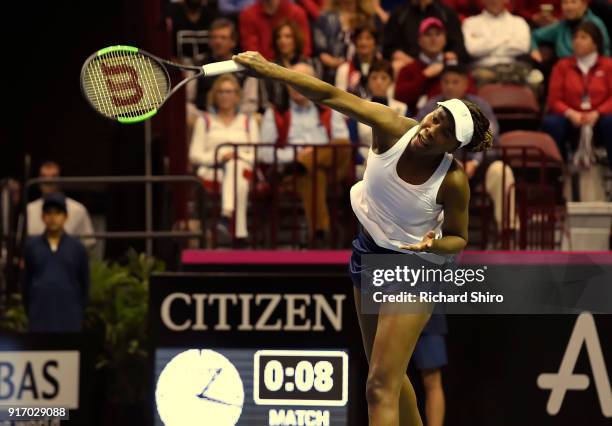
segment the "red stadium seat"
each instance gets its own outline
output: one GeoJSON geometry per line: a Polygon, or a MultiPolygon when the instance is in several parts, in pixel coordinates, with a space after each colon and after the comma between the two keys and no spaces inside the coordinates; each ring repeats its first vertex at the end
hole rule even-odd
{"type": "Polygon", "coordinates": [[[514,167],[553,167],[562,168],[563,164],[563,160],[556,144],[552,137],[545,132],[517,130],[501,134],[499,141],[505,155],[509,157],[509,164],[514,167]],[[525,158],[522,158],[524,154],[525,158]]]}
{"type": "Polygon", "coordinates": [[[480,87],[478,91],[478,95],[483,98],[490,104],[503,128],[510,120],[513,124],[512,128],[525,128],[526,122],[530,124],[529,128],[536,128],[540,118],[541,109],[532,90],[525,86],[508,84],[486,84],[480,87]]]}
{"type": "Polygon", "coordinates": [[[564,163],[560,153],[553,139],[547,133],[532,131],[512,131],[500,135],[500,145],[502,152],[502,161],[511,166],[515,176],[516,211],[507,210],[511,204],[508,199],[505,203],[503,215],[502,248],[537,249],[553,249],[558,246],[565,215],[564,202],[562,192],[562,183],[564,163]],[[510,218],[516,215],[521,224],[517,234],[506,226],[510,218]]]}

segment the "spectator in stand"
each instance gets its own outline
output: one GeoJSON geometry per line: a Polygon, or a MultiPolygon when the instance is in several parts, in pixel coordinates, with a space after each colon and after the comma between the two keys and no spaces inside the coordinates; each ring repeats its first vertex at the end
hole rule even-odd
{"type": "Polygon", "coordinates": [[[363,98],[368,96],[367,86],[368,76],[373,62],[381,58],[377,48],[378,34],[374,25],[370,23],[366,23],[356,28],[352,37],[355,48],[355,53],[351,59],[339,66],[336,75],[335,86],[343,90],[347,91],[363,98]]]}
{"type": "MultiPolygon", "coordinates": [[[[231,21],[225,18],[218,18],[211,24],[209,42],[211,53],[206,63],[210,63],[219,61],[230,60],[236,48],[238,40],[238,36],[235,24],[231,21]]],[[[208,93],[212,86],[215,80],[214,78],[199,78],[197,81],[197,92],[195,104],[200,111],[207,109],[207,101],[208,93]]],[[[237,78],[243,80],[246,76],[242,73],[236,73],[237,78]]]]}
{"type": "Polygon", "coordinates": [[[512,12],[519,15],[525,19],[535,27],[543,27],[557,22],[561,15],[561,0],[513,0],[513,5],[512,12]]]}
{"type": "MultiPolygon", "coordinates": [[[[453,98],[463,99],[474,103],[478,106],[489,121],[494,140],[494,145],[497,144],[499,133],[499,126],[495,115],[491,107],[485,100],[478,96],[467,93],[470,85],[468,72],[466,67],[462,65],[446,66],[441,75],[441,93],[431,98],[419,111],[415,118],[416,120],[420,121],[428,114],[438,108],[438,103],[453,98]]],[[[464,165],[468,177],[472,178],[482,161],[483,154],[479,152],[473,152],[468,154],[468,159],[464,165]]]]}
{"type": "MultiPolygon", "coordinates": [[[[330,221],[327,203],[327,182],[329,170],[333,167],[336,179],[340,179],[347,173],[350,160],[350,149],[338,149],[335,156],[330,149],[318,148],[315,156],[313,147],[302,147],[295,150],[287,145],[311,144],[322,145],[349,145],[349,134],[345,120],[342,115],[326,107],[316,105],[295,90],[289,87],[290,100],[288,109],[283,111],[273,107],[267,109],[263,118],[261,130],[261,142],[266,143],[276,143],[276,163],[285,165],[283,174],[297,174],[297,187],[302,199],[310,236],[319,244],[325,240],[330,228],[330,221]],[[314,197],[316,193],[316,207],[314,197]]],[[[270,164],[274,164],[274,153],[272,149],[260,149],[260,161],[270,164]]],[[[293,66],[293,70],[310,75],[315,75],[311,65],[299,63],[293,66]]]]}
{"type": "Polygon", "coordinates": [[[543,121],[543,129],[552,136],[564,158],[568,160],[568,150],[566,146],[569,139],[575,137],[579,129],[582,134],[586,126],[594,130],[595,137],[605,144],[608,155],[608,163],[612,168],[612,59],[601,54],[603,50],[603,38],[598,26],[594,22],[584,21],[577,26],[573,41],[574,56],[562,59],[554,66],[550,80],[548,103],[548,112],[543,121]]]}
{"type": "Polygon", "coordinates": [[[483,7],[484,0],[443,0],[443,2],[457,12],[462,23],[465,18],[479,14],[483,7]]]}
{"type": "Polygon", "coordinates": [[[60,193],[46,193],[42,203],[41,219],[44,223],[44,232],[28,239],[24,251],[24,275],[23,290],[24,302],[29,322],[29,331],[34,332],[77,332],[81,331],[89,289],[89,264],[87,251],[81,242],[67,233],[64,228],[69,215],[65,196],[60,193]]]}
{"type": "Polygon", "coordinates": [[[221,218],[218,224],[218,230],[225,241],[229,240],[232,221],[239,247],[246,247],[247,229],[247,202],[254,158],[254,150],[252,146],[239,147],[235,150],[230,146],[218,148],[220,144],[229,143],[244,144],[257,143],[259,139],[257,123],[252,117],[238,111],[240,100],[240,86],[236,77],[231,74],[223,74],[215,80],[209,94],[209,112],[204,112],[196,122],[189,152],[190,162],[197,167],[197,173],[204,181],[205,186],[213,190],[217,190],[217,183],[221,181],[221,218]]]}
{"type": "Polygon", "coordinates": [[[308,16],[310,22],[314,23],[318,18],[324,6],[325,0],[297,0],[296,2],[304,9],[308,16]]]}
{"type": "MultiPolygon", "coordinates": [[[[210,44],[211,54],[207,63],[227,60],[231,60],[237,45],[238,37],[236,26],[232,21],[226,18],[218,18],[211,25],[209,42],[210,44]]],[[[193,82],[196,86],[196,90],[195,103],[189,102],[187,109],[189,129],[193,128],[195,122],[208,107],[208,94],[215,80],[214,76],[209,78],[199,78],[193,82]]],[[[248,76],[244,73],[236,73],[235,76],[240,84],[243,88],[243,93],[240,108],[242,112],[249,114],[256,112],[259,101],[259,94],[257,90],[257,79],[248,76]]],[[[191,135],[191,129],[187,133],[191,135]]]]}
{"type": "MultiPolygon", "coordinates": [[[[216,7],[200,0],[185,0],[181,2],[167,4],[166,28],[172,33],[173,47],[173,53],[176,61],[188,65],[201,65],[210,61],[209,30],[213,21],[217,15],[216,7]]],[[[192,80],[186,86],[186,122],[188,135],[190,134],[194,121],[197,116],[197,100],[198,80],[192,80]]],[[[183,71],[184,77],[194,76],[195,71],[183,71]]]]}
{"type": "Polygon", "coordinates": [[[407,104],[410,111],[416,111],[423,106],[427,99],[440,93],[440,76],[446,64],[453,65],[457,64],[457,56],[452,52],[445,52],[443,48],[447,45],[446,30],[442,21],[437,18],[429,17],[422,21],[419,27],[418,43],[420,50],[416,58],[407,63],[399,72],[395,87],[395,99],[407,104]]]}
{"type": "Polygon", "coordinates": [[[315,54],[324,66],[323,80],[333,84],[337,68],[353,56],[354,46],[351,37],[354,30],[358,27],[368,22],[374,22],[374,10],[371,0],[329,0],[329,8],[320,15],[313,29],[313,40],[315,48],[315,54]]]}
{"type": "MultiPolygon", "coordinates": [[[[273,31],[274,62],[284,67],[289,68],[298,63],[307,63],[315,69],[315,73],[320,74],[320,66],[318,62],[308,57],[304,56],[303,51],[304,43],[303,36],[298,26],[293,22],[289,20],[282,20],[273,31]]],[[[287,88],[286,84],[273,80],[262,80],[260,83],[265,91],[262,97],[265,98],[262,103],[265,107],[269,106],[268,102],[280,109],[286,109],[289,101],[287,88]]]]}
{"type": "MultiPolygon", "coordinates": [[[[66,197],[67,213],[67,219],[64,225],[65,232],[73,236],[78,237],[84,235],[90,235],[94,233],[91,219],[87,209],[83,204],[71,198],[66,197]]],[[[43,197],[28,203],[26,211],[27,217],[27,236],[41,235],[45,229],[45,224],[42,218],[42,214],[44,198],[45,194],[55,193],[60,191],[58,184],[45,183],[40,185],[40,190],[43,197]]],[[[39,170],[39,178],[56,178],[60,177],[61,170],[58,163],[51,161],[44,162],[39,170]]],[[[87,238],[83,242],[88,249],[92,249],[96,242],[95,239],[87,238]]]]}
{"type": "MultiPolygon", "coordinates": [[[[478,14],[482,8],[482,0],[442,0],[443,3],[455,11],[459,16],[461,21],[466,17],[478,14]]],[[[382,19],[383,23],[388,22],[389,14],[401,6],[403,6],[406,0],[374,0],[375,5],[375,9],[380,8],[382,12],[387,14],[386,19],[382,19]]]]}
{"type": "Polygon", "coordinates": [[[549,43],[554,45],[555,53],[558,58],[565,58],[573,55],[573,34],[580,23],[585,20],[591,21],[598,27],[602,34],[603,38],[603,49],[601,54],[608,56],[610,55],[610,43],[609,36],[603,21],[592,12],[588,7],[588,0],[561,0],[561,7],[563,15],[563,19],[556,23],[537,29],[532,32],[532,50],[531,54],[534,60],[538,62],[543,62],[543,58],[538,46],[544,43],[549,43]]]}
{"type": "Polygon", "coordinates": [[[211,24],[218,14],[216,8],[200,0],[185,0],[179,3],[169,3],[167,11],[167,26],[172,35],[174,55],[181,63],[193,65],[199,65],[205,62],[209,54],[209,29],[211,24]]]}
{"type": "MultiPolygon", "coordinates": [[[[500,161],[492,161],[492,154],[485,158],[482,152],[467,152],[465,157],[457,156],[457,158],[465,161],[463,165],[468,178],[480,180],[484,177],[486,190],[493,202],[494,208],[494,215],[498,229],[502,229],[502,170],[505,169],[506,175],[505,180],[506,194],[511,193],[510,206],[510,211],[514,210],[514,195],[511,191],[514,181],[514,176],[511,169],[500,161]]],[[[471,83],[466,66],[459,65],[445,67],[441,77],[441,94],[432,98],[419,112],[415,119],[420,121],[429,113],[435,110],[440,102],[455,98],[469,101],[477,105],[490,122],[490,128],[494,139],[494,146],[498,144],[499,125],[491,106],[483,99],[475,95],[467,93],[471,83]]],[[[515,228],[515,223],[511,214],[510,228],[515,228]]]]}
{"type": "Polygon", "coordinates": [[[310,28],[306,14],[302,8],[289,0],[257,0],[257,2],[242,11],[239,20],[241,48],[245,51],[259,51],[265,58],[270,60],[274,58],[273,39],[272,31],[282,20],[287,19],[293,21],[301,30],[304,42],[304,46],[303,55],[310,56],[312,51],[311,44],[311,37],[310,28]]]}
{"type": "Polygon", "coordinates": [[[427,18],[433,17],[442,22],[445,29],[447,42],[443,50],[462,63],[467,63],[469,58],[464,46],[463,35],[461,31],[461,25],[457,14],[453,9],[437,0],[407,0],[406,4],[392,13],[385,27],[383,39],[383,55],[392,61],[393,68],[396,73],[404,66],[417,60],[420,49],[419,39],[421,22],[427,18]]]}
{"type": "MultiPolygon", "coordinates": [[[[386,60],[378,59],[373,62],[367,75],[367,99],[377,102],[390,107],[399,114],[403,116],[408,116],[408,108],[406,104],[389,97],[388,94],[393,84],[393,71],[390,63],[386,60]]],[[[353,119],[348,119],[348,125],[352,143],[370,146],[372,145],[372,128],[363,123],[357,121],[353,119]]],[[[367,157],[369,148],[361,147],[359,153],[358,163],[362,163],[367,157]]],[[[358,168],[358,179],[363,176],[363,168],[358,168]]]]}
{"type": "Polygon", "coordinates": [[[494,82],[515,83],[524,83],[532,65],[528,64],[530,48],[530,30],[526,21],[521,17],[512,14],[506,10],[507,0],[484,0],[484,10],[479,15],[466,18],[462,26],[466,49],[475,61],[472,74],[478,84],[494,82]]]}
{"type": "Polygon", "coordinates": [[[374,13],[382,25],[383,27],[388,21],[390,16],[390,12],[394,10],[395,8],[400,6],[403,2],[403,0],[372,0],[372,4],[374,9],[374,13]]]}
{"type": "MultiPolygon", "coordinates": [[[[470,101],[478,106],[489,121],[491,131],[493,135],[494,145],[497,144],[499,133],[499,127],[497,119],[490,105],[481,97],[469,93],[470,81],[466,65],[447,65],[442,72],[440,81],[441,93],[433,97],[420,109],[416,115],[415,119],[419,121],[423,119],[427,114],[433,111],[439,106],[436,103],[455,98],[470,101]]],[[[482,153],[470,153],[475,155],[482,156],[482,153]]],[[[470,178],[474,173],[467,173],[470,178]]]]}
{"type": "MultiPolygon", "coordinates": [[[[216,1],[218,8],[220,16],[221,15],[235,21],[239,13],[246,8],[252,5],[256,0],[218,0],[216,1]]],[[[207,0],[212,1],[214,0],[207,0]]]]}

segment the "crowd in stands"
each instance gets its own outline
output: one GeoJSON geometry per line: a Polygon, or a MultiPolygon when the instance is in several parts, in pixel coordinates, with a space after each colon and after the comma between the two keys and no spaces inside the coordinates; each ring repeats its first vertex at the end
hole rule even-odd
{"type": "MultiPolygon", "coordinates": [[[[552,136],[561,158],[571,170],[582,170],[597,166],[612,171],[612,60],[610,54],[612,3],[606,0],[217,0],[185,0],[166,4],[166,27],[172,38],[174,59],[186,64],[198,65],[231,59],[238,51],[252,50],[286,68],[320,78],[359,97],[384,104],[401,114],[421,120],[437,108],[438,102],[457,97],[477,104],[490,122],[495,146],[500,144],[501,127],[493,107],[478,93],[483,86],[493,83],[527,86],[540,101],[543,113],[538,129],[552,136]]],[[[246,247],[249,234],[247,207],[254,174],[282,185],[289,179],[303,206],[308,238],[323,248],[333,225],[329,212],[328,191],[331,183],[362,177],[372,135],[370,127],[314,103],[291,88],[274,81],[260,81],[243,73],[193,80],[187,88],[188,159],[208,190],[219,194],[221,209],[216,231],[239,247],[246,247]],[[358,163],[353,175],[349,170],[352,162],[358,163]]],[[[89,288],[87,253],[97,241],[72,238],[95,233],[88,212],[82,204],[60,193],[59,186],[51,182],[40,184],[41,198],[27,204],[25,217],[9,212],[11,193],[17,199],[21,193],[17,183],[6,181],[0,203],[2,229],[21,227],[16,222],[25,220],[29,240],[23,252],[24,296],[33,331],[79,331],[89,288]]],[[[471,182],[479,181],[492,203],[495,224],[502,228],[502,204],[514,208],[514,170],[498,156],[471,152],[460,159],[471,182]]],[[[60,177],[60,165],[48,161],[40,167],[40,178],[60,177]]],[[[511,220],[510,229],[522,226],[511,220]]]]}
{"type": "MultiPolygon", "coordinates": [[[[610,2],[599,0],[330,0],[250,0],[238,2],[188,0],[168,3],[168,26],[172,31],[176,59],[187,63],[200,64],[231,58],[232,53],[253,49],[277,64],[312,74],[352,94],[391,106],[402,114],[419,120],[438,106],[435,102],[456,96],[477,103],[489,119],[497,142],[500,128],[492,107],[478,95],[480,88],[491,83],[521,85],[531,88],[543,111],[539,129],[550,134],[567,164],[588,169],[598,161],[612,166],[612,75],[610,68],[610,2]],[[203,48],[201,35],[207,38],[208,46],[203,48]]],[[[309,235],[319,238],[330,228],[325,197],[327,172],[331,164],[322,150],[315,163],[311,148],[290,148],[300,144],[361,144],[358,162],[366,156],[371,139],[369,127],[315,105],[282,84],[237,74],[220,82],[199,78],[188,100],[190,143],[189,157],[198,174],[208,181],[217,166],[222,198],[222,229],[230,225],[235,212],[236,238],[247,238],[244,206],[249,189],[245,177],[253,173],[252,151],[237,156],[217,150],[221,158],[211,158],[218,145],[227,142],[276,144],[276,155],[269,149],[257,149],[259,163],[276,163],[278,175],[297,174],[300,180],[297,186],[305,209],[309,235]]],[[[513,182],[512,170],[493,157],[484,161],[480,154],[466,156],[464,164],[468,177],[497,183],[504,170],[510,186],[513,182]]],[[[502,189],[486,189],[496,208],[496,222],[500,222],[502,189]]],[[[334,164],[341,178],[346,172],[343,165],[334,164]]]]}

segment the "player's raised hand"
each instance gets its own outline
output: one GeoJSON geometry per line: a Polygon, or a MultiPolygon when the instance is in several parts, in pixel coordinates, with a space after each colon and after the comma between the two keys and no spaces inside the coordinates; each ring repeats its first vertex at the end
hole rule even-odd
{"type": "Polygon", "coordinates": [[[249,74],[255,77],[273,77],[273,73],[274,65],[265,59],[259,52],[247,51],[248,52],[243,52],[233,56],[231,59],[247,68],[249,74]]]}
{"type": "Polygon", "coordinates": [[[423,238],[420,243],[404,245],[400,245],[400,249],[410,250],[417,252],[425,252],[430,251],[434,241],[435,237],[435,233],[432,229],[431,231],[427,232],[423,238]]]}

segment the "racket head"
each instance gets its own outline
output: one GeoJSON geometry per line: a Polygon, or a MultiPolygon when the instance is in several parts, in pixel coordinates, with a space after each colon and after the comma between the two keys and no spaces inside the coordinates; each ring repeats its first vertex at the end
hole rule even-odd
{"type": "Polygon", "coordinates": [[[84,96],[93,109],[106,118],[123,123],[137,123],[145,120],[155,115],[167,98],[171,89],[171,83],[167,70],[161,61],[146,52],[131,46],[118,45],[108,47],[100,50],[91,55],[82,66],[81,75],[81,90],[84,96]]]}

